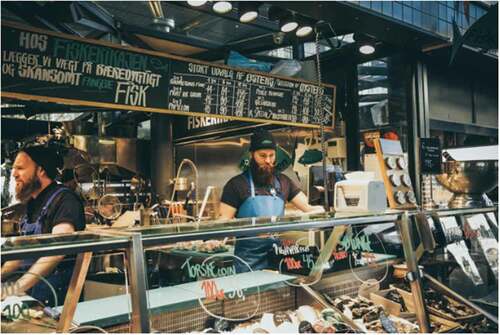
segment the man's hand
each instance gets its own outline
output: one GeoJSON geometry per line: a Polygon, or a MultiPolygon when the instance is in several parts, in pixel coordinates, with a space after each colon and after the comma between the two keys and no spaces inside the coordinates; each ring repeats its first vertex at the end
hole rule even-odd
{"type": "Polygon", "coordinates": [[[226,204],[223,202],[221,202],[220,204],[219,213],[220,211],[219,219],[226,220],[230,220],[234,218],[236,214],[237,210],[237,209],[231,206],[226,204]]]}
{"type": "Polygon", "coordinates": [[[300,210],[304,212],[311,213],[323,213],[325,209],[321,206],[312,206],[308,204],[308,202],[307,198],[303,192],[300,192],[291,200],[292,204],[300,210]]]}

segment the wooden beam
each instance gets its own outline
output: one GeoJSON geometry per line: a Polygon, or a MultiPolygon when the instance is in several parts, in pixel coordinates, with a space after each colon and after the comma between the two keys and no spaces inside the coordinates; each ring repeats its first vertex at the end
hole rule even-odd
{"type": "Polygon", "coordinates": [[[71,325],[82,290],[83,286],[88,270],[93,252],[78,253],[73,273],[66,296],[61,316],[55,332],[62,333],[68,333],[71,325]]]}

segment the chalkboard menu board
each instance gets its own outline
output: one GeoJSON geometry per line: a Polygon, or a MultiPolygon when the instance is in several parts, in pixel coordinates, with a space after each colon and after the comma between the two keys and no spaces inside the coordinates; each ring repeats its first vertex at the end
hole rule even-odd
{"type": "Polygon", "coordinates": [[[441,149],[440,140],[437,138],[420,138],[420,164],[422,174],[438,174],[442,173],[441,166],[442,161],[441,154],[441,149]]]}
{"type": "Polygon", "coordinates": [[[237,120],[299,125],[314,127],[321,125],[333,126],[335,102],[335,85],[322,85],[227,67],[135,48],[124,47],[26,27],[13,23],[2,23],[2,96],[27,100],[37,100],[100,107],[195,116],[209,116],[237,120]]]}

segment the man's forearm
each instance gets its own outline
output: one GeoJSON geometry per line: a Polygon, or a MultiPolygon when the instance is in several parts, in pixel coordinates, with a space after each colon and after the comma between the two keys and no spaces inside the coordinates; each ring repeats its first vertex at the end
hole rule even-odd
{"type": "Polygon", "coordinates": [[[65,256],[50,256],[48,257],[43,257],[39,259],[32,265],[28,271],[29,273],[24,274],[21,278],[17,281],[19,290],[24,291],[24,292],[30,289],[40,281],[39,276],[45,277],[51,273],[58,264],[65,256]]]}
{"type": "Polygon", "coordinates": [[[2,277],[17,270],[22,264],[22,260],[17,260],[13,261],[9,261],[5,262],[3,266],[1,268],[1,275],[2,277]]]}

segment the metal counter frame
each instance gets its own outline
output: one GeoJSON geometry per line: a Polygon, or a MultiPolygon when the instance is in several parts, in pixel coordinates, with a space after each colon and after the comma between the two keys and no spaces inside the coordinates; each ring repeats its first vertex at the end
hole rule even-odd
{"type": "Polygon", "coordinates": [[[146,292],[147,288],[144,259],[144,248],[152,248],[181,241],[219,238],[228,237],[255,236],[261,234],[282,232],[294,230],[316,230],[363,224],[372,224],[395,223],[399,230],[402,239],[405,258],[410,271],[416,277],[412,286],[412,292],[415,298],[418,311],[417,315],[421,330],[428,330],[428,318],[424,303],[420,274],[418,270],[418,260],[411,244],[411,234],[410,230],[412,222],[410,218],[418,214],[444,216],[478,214],[492,212],[496,213],[499,208],[495,207],[476,209],[468,209],[394,212],[377,215],[373,215],[339,218],[322,218],[312,221],[298,217],[295,222],[291,222],[271,224],[256,224],[242,227],[224,228],[177,233],[173,232],[149,236],[145,236],[138,231],[108,230],[98,230],[94,232],[100,236],[114,237],[114,240],[104,241],[87,241],[69,245],[43,246],[17,250],[2,251],[3,260],[13,260],[64,254],[79,254],[91,252],[121,249],[125,250],[131,279],[132,316],[131,321],[132,331],[138,333],[150,333],[150,323],[146,292]]]}
{"type": "MultiPolygon", "coordinates": [[[[23,250],[18,250],[2,251],[1,255],[3,260],[21,260],[33,257],[39,257],[59,255],[77,254],[77,263],[70,282],[75,284],[81,276],[86,274],[88,266],[92,253],[98,251],[107,251],[120,249],[125,250],[127,257],[126,257],[130,275],[131,297],[132,305],[131,330],[135,333],[150,333],[149,315],[147,307],[145,266],[140,233],[122,233],[116,232],[109,234],[105,231],[100,231],[99,235],[115,237],[116,239],[108,241],[88,241],[76,243],[71,245],[43,246],[30,248],[23,250]],[[78,265],[86,262],[87,268],[83,268],[78,265]]],[[[68,332],[76,308],[76,304],[81,293],[81,286],[76,290],[77,297],[71,296],[72,303],[67,304],[68,299],[65,300],[60,320],[58,324],[57,332],[68,332]]],[[[71,283],[68,290],[67,298],[74,291],[71,283]]]]}

